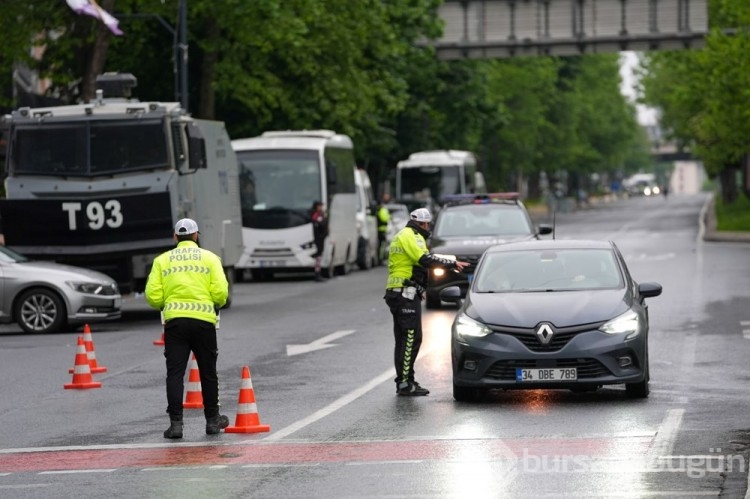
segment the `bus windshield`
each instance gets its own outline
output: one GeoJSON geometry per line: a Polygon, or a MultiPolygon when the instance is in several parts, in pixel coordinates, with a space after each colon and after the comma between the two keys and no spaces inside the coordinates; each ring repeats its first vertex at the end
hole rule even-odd
{"type": "Polygon", "coordinates": [[[32,175],[76,176],[84,177],[147,169],[169,167],[168,143],[165,129],[161,120],[132,120],[134,121],[61,123],[57,126],[35,127],[18,127],[12,137],[11,156],[11,174],[32,175]]]}
{"type": "Polygon", "coordinates": [[[446,195],[457,194],[461,194],[461,167],[453,165],[451,166],[429,166],[406,168],[402,168],[398,170],[400,177],[400,189],[399,198],[405,198],[411,195],[428,195],[435,199],[440,199],[446,195]]]}
{"type": "Polygon", "coordinates": [[[309,212],[314,201],[323,201],[321,193],[321,171],[318,152],[309,150],[268,150],[238,151],[237,155],[240,166],[240,179],[243,226],[250,228],[267,229],[279,229],[299,226],[309,222],[309,212]]]}

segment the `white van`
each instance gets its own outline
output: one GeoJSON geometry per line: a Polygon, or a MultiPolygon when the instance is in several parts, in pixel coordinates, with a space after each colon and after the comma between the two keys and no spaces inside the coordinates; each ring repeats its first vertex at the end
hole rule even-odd
{"type": "Polygon", "coordinates": [[[356,219],[358,235],[357,262],[358,267],[362,270],[366,270],[374,266],[380,265],[378,250],[378,231],[376,215],[377,207],[371,183],[367,173],[364,169],[356,168],[355,184],[357,193],[357,204],[356,219]]]}

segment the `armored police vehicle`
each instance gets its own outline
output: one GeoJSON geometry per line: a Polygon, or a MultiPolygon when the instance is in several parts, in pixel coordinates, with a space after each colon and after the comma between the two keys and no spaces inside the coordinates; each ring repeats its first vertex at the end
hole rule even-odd
{"type": "Polygon", "coordinates": [[[99,270],[115,278],[124,292],[142,290],[154,256],[174,246],[173,227],[179,218],[188,217],[197,221],[200,231],[200,245],[220,256],[231,284],[234,274],[234,267],[243,250],[237,160],[223,123],[192,118],[175,102],[141,102],[127,98],[136,81],[132,75],[103,75],[98,81],[97,98],[91,103],[45,108],[21,108],[3,118],[8,138],[5,187],[6,199],[0,201],[0,215],[6,244],[31,258],[48,259],[99,270]]]}

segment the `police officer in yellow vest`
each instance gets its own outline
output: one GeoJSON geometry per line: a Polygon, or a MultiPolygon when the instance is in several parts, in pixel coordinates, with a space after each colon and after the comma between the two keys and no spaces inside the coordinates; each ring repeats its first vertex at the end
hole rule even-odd
{"type": "Polygon", "coordinates": [[[228,284],[219,256],[198,246],[199,232],[197,222],[186,217],[177,222],[174,229],[174,236],[177,246],[155,258],[146,284],[145,297],[149,305],[162,311],[165,322],[164,332],[166,367],[167,412],[170,418],[170,426],[164,433],[165,438],[175,439],[183,437],[183,403],[184,377],[191,351],[195,355],[199,370],[207,435],[217,434],[229,424],[228,417],[219,414],[218,378],[216,365],[218,352],[216,328],[218,310],[225,304],[228,298],[228,284]]]}
{"type": "Polygon", "coordinates": [[[384,298],[393,316],[395,343],[394,357],[396,374],[395,382],[398,396],[420,396],[429,394],[429,390],[420,386],[414,379],[414,365],[422,341],[421,304],[427,279],[427,269],[437,266],[460,271],[469,263],[439,257],[429,252],[426,242],[430,235],[431,214],[425,207],[411,211],[409,223],[393,238],[389,248],[388,279],[384,298]]]}
{"type": "Polygon", "coordinates": [[[382,198],[382,202],[379,207],[377,213],[378,245],[378,261],[383,261],[385,257],[386,242],[387,238],[388,226],[391,220],[391,214],[386,205],[390,202],[390,194],[385,193],[382,198]]]}

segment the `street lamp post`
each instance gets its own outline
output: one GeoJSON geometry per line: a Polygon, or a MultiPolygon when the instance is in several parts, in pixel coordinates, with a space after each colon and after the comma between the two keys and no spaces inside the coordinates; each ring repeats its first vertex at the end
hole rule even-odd
{"type": "Polygon", "coordinates": [[[173,50],[174,64],[173,71],[175,76],[174,85],[175,99],[179,102],[182,109],[186,112],[188,111],[188,52],[187,29],[187,0],[179,0],[178,11],[178,29],[176,30],[159,15],[155,14],[136,13],[130,14],[117,14],[117,18],[136,18],[153,17],[173,36],[173,50]]]}
{"type": "Polygon", "coordinates": [[[176,43],[175,49],[177,58],[178,70],[178,77],[180,84],[180,97],[179,101],[182,108],[186,113],[188,110],[188,52],[187,29],[187,0],[180,0],[178,10],[179,8],[178,19],[179,37],[176,43]]]}

